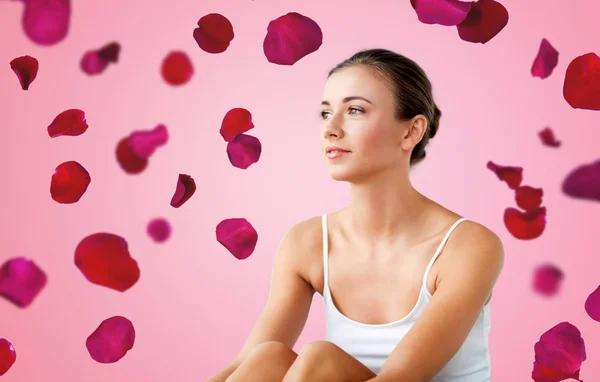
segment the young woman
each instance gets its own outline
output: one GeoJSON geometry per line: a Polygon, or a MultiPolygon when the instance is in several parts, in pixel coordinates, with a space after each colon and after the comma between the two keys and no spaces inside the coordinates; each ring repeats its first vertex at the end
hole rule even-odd
{"type": "Polygon", "coordinates": [[[348,182],[351,187],[351,203],[345,208],[327,215],[311,218],[292,227],[282,240],[274,261],[270,295],[266,306],[236,359],[228,367],[208,380],[229,382],[310,381],[486,382],[490,380],[490,358],[488,350],[488,335],[490,328],[490,301],[493,287],[503,267],[504,253],[501,241],[494,233],[482,225],[464,218],[429,199],[414,188],[409,180],[410,168],[425,158],[425,146],[436,134],[441,113],[433,100],[431,84],[421,67],[410,59],[384,48],[360,51],[330,71],[326,84],[321,109],[322,122],[321,137],[324,158],[333,179],[348,182]],[[292,350],[306,322],[314,291],[323,295],[326,313],[326,340],[306,344],[298,354],[292,350]]]}

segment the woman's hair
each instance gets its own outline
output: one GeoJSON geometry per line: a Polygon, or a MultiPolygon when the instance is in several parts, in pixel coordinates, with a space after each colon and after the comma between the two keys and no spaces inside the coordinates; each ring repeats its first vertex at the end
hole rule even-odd
{"type": "Polygon", "coordinates": [[[427,120],[427,129],[422,139],[414,148],[411,154],[410,165],[414,165],[422,161],[426,155],[425,146],[437,133],[441,112],[433,100],[432,86],[423,69],[414,61],[402,55],[386,49],[369,49],[358,52],[336,66],[328,73],[328,78],[336,72],[344,68],[357,65],[363,65],[373,70],[377,74],[381,76],[389,87],[395,99],[395,118],[401,121],[408,120],[420,114],[424,115],[427,120]]]}

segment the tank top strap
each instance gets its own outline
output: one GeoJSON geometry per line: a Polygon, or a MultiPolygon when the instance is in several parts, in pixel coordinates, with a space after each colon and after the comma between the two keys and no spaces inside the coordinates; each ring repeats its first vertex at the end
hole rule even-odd
{"type": "Polygon", "coordinates": [[[456,221],[449,229],[441,242],[437,248],[426,269],[424,274],[422,283],[426,289],[426,283],[429,272],[435,261],[438,258],[450,236],[457,226],[464,221],[468,219],[462,217],[456,221]]]}
{"type": "Polygon", "coordinates": [[[322,218],[322,231],[323,253],[323,260],[324,278],[323,295],[325,295],[328,288],[328,255],[329,251],[328,240],[328,232],[327,215],[323,213],[322,218]]]}

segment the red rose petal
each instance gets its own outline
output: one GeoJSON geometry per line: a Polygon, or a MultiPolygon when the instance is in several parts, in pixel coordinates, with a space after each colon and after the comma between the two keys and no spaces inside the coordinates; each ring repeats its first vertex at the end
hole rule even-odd
{"type": "Polygon", "coordinates": [[[522,212],[514,208],[506,208],[504,215],[504,223],[509,232],[517,239],[526,240],[530,240],[538,237],[543,233],[546,226],[546,207],[539,207],[531,211],[522,212]]]}
{"type": "Polygon", "coordinates": [[[507,25],[509,18],[506,8],[501,4],[493,0],[480,0],[473,3],[470,11],[466,18],[461,23],[457,25],[458,34],[461,39],[468,42],[479,43],[485,44],[495,36],[507,25]]]}
{"type": "Polygon", "coordinates": [[[25,5],[22,22],[25,33],[34,43],[47,46],[56,44],[65,38],[69,29],[71,8],[70,4],[70,0],[22,0],[25,5]]]}
{"type": "Polygon", "coordinates": [[[535,361],[533,365],[532,378],[537,382],[553,382],[571,378],[579,380],[579,373],[582,362],[586,360],[585,343],[578,328],[568,322],[561,322],[543,334],[538,342],[534,345],[535,355],[535,361]]]}
{"type": "Polygon", "coordinates": [[[533,285],[533,289],[540,294],[548,296],[552,296],[558,293],[561,283],[564,278],[564,274],[561,269],[551,264],[544,264],[536,268],[534,272],[533,285]]]}
{"type": "Polygon", "coordinates": [[[235,167],[242,169],[246,169],[251,165],[257,162],[260,158],[262,147],[258,138],[244,134],[238,134],[227,146],[227,154],[231,164],[235,167]]]}
{"type": "Polygon", "coordinates": [[[561,141],[558,141],[555,136],[554,133],[550,127],[546,127],[537,134],[540,138],[543,144],[550,147],[560,147],[561,145],[561,141]]]}
{"type": "Polygon", "coordinates": [[[135,341],[135,330],[131,321],[125,317],[119,316],[113,316],[103,321],[93,333],[89,335],[86,341],[86,347],[92,359],[100,363],[108,364],[116,362],[125,356],[128,351],[132,349],[135,341]]]}
{"type": "Polygon", "coordinates": [[[135,154],[131,145],[129,141],[129,137],[125,137],[120,140],[118,144],[116,149],[116,153],[117,161],[122,169],[129,174],[136,174],[140,173],[147,167],[148,163],[148,159],[139,157],[135,154]]]}
{"type": "Polygon", "coordinates": [[[193,36],[199,47],[206,52],[211,53],[222,53],[227,49],[234,37],[234,33],[232,24],[227,18],[220,14],[212,13],[204,16],[198,20],[198,28],[195,28],[193,32],[193,36]]]}
{"type": "Polygon", "coordinates": [[[237,259],[242,260],[248,258],[254,251],[258,238],[258,234],[252,225],[245,218],[231,218],[221,221],[216,228],[216,235],[217,241],[230,251],[237,259]]]}
{"type": "Polygon", "coordinates": [[[562,191],[567,195],[575,198],[596,200],[600,202],[600,159],[595,162],[582,165],[573,170],[567,175],[562,184],[562,191]]]}
{"type": "Polygon", "coordinates": [[[179,51],[171,51],[165,58],[162,63],[161,72],[163,79],[169,84],[175,86],[186,84],[191,78],[194,72],[191,60],[185,52],[179,51]]]}
{"type": "Polygon", "coordinates": [[[411,0],[411,4],[416,11],[419,21],[425,24],[438,24],[446,26],[454,26],[462,22],[467,16],[472,6],[472,2],[467,2],[456,0],[411,0]]]}
{"type": "Polygon", "coordinates": [[[195,193],[196,189],[196,185],[194,180],[191,176],[183,174],[179,174],[176,190],[174,194],[170,203],[172,207],[178,208],[184,204],[195,193]]]}
{"type": "Polygon", "coordinates": [[[26,56],[21,56],[14,59],[10,62],[10,66],[17,76],[21,84],[22,90],[28,90],[29,86],[35,79],[37,75],[39,67],[39,64],[36,58],[28,55],[24,55],[26,56]]]}
{"type": "Polygon", "coordinates": [[[90,175],[88,172],[82,165],[75,161],[68,161],[57,166],[52,176],[51,181],[50,192],[52,199],[61,204],[70,204],[78,202],[86,191],[91,181],[90,175]]]}
{"type": "Polygon", "coordinates": [[[87,279],[94,284],[104,286],[119,291],[124,292],[133,286],[138,280],[140,276],[140,270],[136,261],[130,256],[127,243],[125,239],[117,235],[109,233],[96,233],[86,237],[80,241],[75,250],[75,264],[87,279]]]}
{"type": "Polygon", "coordinates": [[[600,322],[600,285],[598,288],[587,297],[585,304],[585,309],[589,316],[594,320],[600,322]]]}
{"type": "Polygon", "coordinates": [[[134,155],[139,158],[148,159],[154,152],[157,148],[166,144],[168,140],[168,132],[164,124],[159,124],[154,129],[147,131],[143,130],[133,132],[129,137],[129,144],[134,155]]]}
{"type": "Polygon", "coordinates": [[[121,48],[120,44],[117,42],[111,42],[100,48],[97,52],[98,57],[103,61],[109,63],[114,63],[118,62],[119,57],[121,48]]]}
{"type": "Polygon", "coordinates": [[[3,338],[0,338],[0,376],[4,375],[12,366],[16,360],[16,352],[12,344],[7,340],[3,338]]]}
{"type": "Polygon", "coordinates": [[[511,189],[516,189],[521,183],[523,179],[523,167],[501,166],[496,164],[491,161],[488,161],[487,168],[495,172],[495,173],[499,179],[506,182],[511,189]]]}
{"type": "Polygon", "coordinates": [[[270,22],[267,28],[267,33],[263,42],[263,50],[266,57],[269,62],[281,65],[292,65],[305,56],[318,50],[322,44],[323,38],[322,30],[316,22],[305,16],[295,12],[290,12],[270,22]]]}
{"type": "Polygon", "coordinates": [[[521,186],[516,189],[515,193],[515,197],[517,205],[522,209],[529,211],[533,210],[540,206],[542,202],[543,193],[543,189],[539,188],[535,188],[528,186],[521,186]]]}
{"type": "Polygon", "coordinates": [[[563,96],[570,106],[574,108],[594,110],[600,110],[600,58],[594,53],[587,53],[572,60],[567,68],[563,86],[563,96]]]}
{"type": "Polygon", "coordinates": [[[532,76],[537,77],[544,79],[551,75],[553,69],[557,66],[558,60],[558,51],[550,44],[548,40],[544,38],[541,43],[538,53],[533,63],[531,70],[532,76]]]}
{"type": "Polygon", "coordinates": [[[112,42],[97,50],[89,50],[85,52],[80,62],[80,66],[83,72],[90,75],[94,75],[102,73],[108,66],[111,63],[117,62],[120,51],[120,43],[112,42]]]}
{"type": "Polygon", "coordinates": [[[47,277],[45,273],[36,263],[29,259],[22,257],[18,257],[7,260],[0,268],[0,295],[4,297],[16,305],[22,308],[29,306],[45,286],[47,282],[47,277]]]}
{"type": "Polygon", "coordinates": [[[225,141],[230,142],[238,135],[254,128],[254,126],[251,113],[247,110],[243,108],[233,108],[227,112],[222,122],[220,133],[225,140],[225,141]]]}
{"type": "Polygon", "coordinates": [[[150,237],[156,242],[161,243],[165,241],[170,237],[171,233],[171,227],[169,223],[166,219],[162,218],[155,218],[148,224],[147,228],[147,232],[150,237]]]}
{"type": "Polygon", "coordinates": [[[68,109],[57,115],[50,125],[47,128],[49,136],[53,138],[60,136],[78,136],[84,133],[89,128],[86,119],[85,114],[82,110],[76,109],[68,109]]]}

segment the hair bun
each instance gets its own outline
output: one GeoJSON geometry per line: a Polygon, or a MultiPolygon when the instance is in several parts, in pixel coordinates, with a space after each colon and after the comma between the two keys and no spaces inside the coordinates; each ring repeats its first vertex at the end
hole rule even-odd
{"type": "Polygon", "coordinates": [[[441,116],[441,111],[435,103],[434,106],[433,117],[430,122],[429,129],[429,138],[434,138],[435,134],[436,135],[439,128],[439,123],[441,116]]]}

